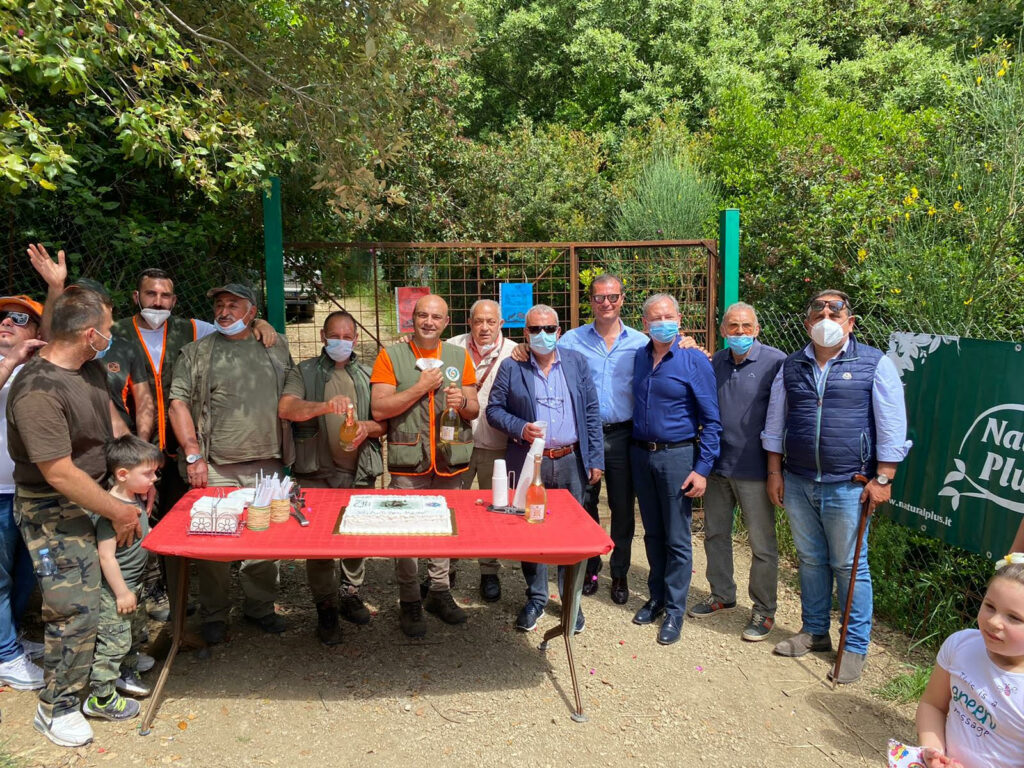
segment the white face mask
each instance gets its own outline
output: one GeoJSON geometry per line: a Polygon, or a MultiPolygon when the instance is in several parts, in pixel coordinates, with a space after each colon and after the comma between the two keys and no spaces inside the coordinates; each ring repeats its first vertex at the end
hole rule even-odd
{"type": "Polygon", "coordinates": [[[170,310],[154,309],[148,308],[140,310],[140,314],[146,321],[152,329],[157,329],[163,326],[171,314],[170,310]]]}
{"type": "Polygon", "coordinates": [[[329,338],[325,340],[325,350],[328,356],[335,362],[345,362],[350,358],[354,347],[354,342],[349,340],[329,338]]]}
{"type": "Polygon", "coordinates": [[[810,334],[813,341],[820,346],[826,348],[834,347],[842,343],[846,335],[841,325],[833,320],[825,317],[813,326],[810,334]]]}
{"type": "Polygon", "coordinates": [[[436,369],[442,367],[444,363],[441,359],[433,358],[418,358],[416,361],[416,368],[423,371],[436,369]]]}

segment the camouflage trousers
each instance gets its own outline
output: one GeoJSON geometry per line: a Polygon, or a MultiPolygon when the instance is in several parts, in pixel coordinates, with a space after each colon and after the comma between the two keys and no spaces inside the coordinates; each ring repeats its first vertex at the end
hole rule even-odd
{"type": "Polygon", "coordinates": [[[27,494],[19,489],[14,504],[15,517],[31,556],[34,569],[38,571],[40,549],[48,548],[57,569],[56,575],[38,578],[42,594],[42,618],[45,623],[44,686],[39,695],[41,707],[47,716],[56,717],[78,708],[80,693],[86,688],[92,663],[99,617],[101,572],[99,564],[94,524],[84,509],[60,495],[42,496],[27,494]]]}
{"type": "Polygon", "coordinates": [[[139,651],[147,619],[143,589],[140,585],[133,590],[138,600],[136,610],[131,614],[120,614],[117,609],[116,597],[105,582],[101,588],[99,619],[94,658],[91,666],[90,679],[92,694],[104,699],[115,691],[115,682],[123,670],[137,671],[139,651]]]}

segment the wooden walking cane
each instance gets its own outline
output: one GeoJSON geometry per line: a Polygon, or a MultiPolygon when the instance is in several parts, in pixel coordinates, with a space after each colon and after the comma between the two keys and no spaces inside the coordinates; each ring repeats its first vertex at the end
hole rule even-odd
{"type": "MultiPolygon", "coordinates": [[[[850,580],[843,618],[835,665],[832,671],[832,690],[836,689],[846,643],[850,613],[852,608],[853,596],[864,535],[871,512],[870,506],[871,500],[869,496],[862,505],[858,529],[850,580]]],[[[869,480],[865,475],[857,474],[851,479],[855,482],[866,486],[869,480]]]]}

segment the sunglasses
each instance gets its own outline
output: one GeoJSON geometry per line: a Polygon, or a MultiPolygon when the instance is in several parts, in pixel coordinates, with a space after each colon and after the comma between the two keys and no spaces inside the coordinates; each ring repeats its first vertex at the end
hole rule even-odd
{"type": "Polygon", "coordinates": [[[0,311],[0,323],[9,318],[12,321],[14,325],[24,327],[33,319],[28,313],[16,311],[0,311]]]}
{"type": "Polygon", "coordinates": [[[606,302],[613,303],[617,303],[623,294],[615,293],[617,294],[596,295],[592,296],[592,302],[599,304],[606,302]]]}
{"type": "Polygon", "coordinates": [[[558,329],[559,325],[531,325],[526,327],[530,334],[537,334],[541,332],[550,333],[555,333],[558,329]]]}
{"type": "Polygon", "coordinates": [[[816,300],[811,302],[810,307],[810,311],[817,312],[823,311],[827,307],[832,313],[838,313],[847,308],[847,302],[840,300],[816,300]]]}

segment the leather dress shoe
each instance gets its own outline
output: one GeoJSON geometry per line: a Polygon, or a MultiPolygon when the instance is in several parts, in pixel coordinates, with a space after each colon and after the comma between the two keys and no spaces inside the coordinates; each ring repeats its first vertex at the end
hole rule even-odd
{"type": "Polygon", "coordinates": [[[636,613],[633,618],[633,623],[640,625],[647,625],[653,623],[664,611],[664,603],[658,602],[652,599],[647,601],[636,613]]]}
{"type": "Polygon", "coordinates": [[[623,577],[613,577],[610,590],[613,603],[620,605],[626,604],[629,598],[629,592],[627,579],[624,575],[623,577]]]}
{"type": "Polygon", "coordinates": [[[681,629],[683,621],[682,616],[668,614],[665,618],[658,633],[657,642],[662,645],[669,645],[677,642],[680,638],[681,629]]]}

